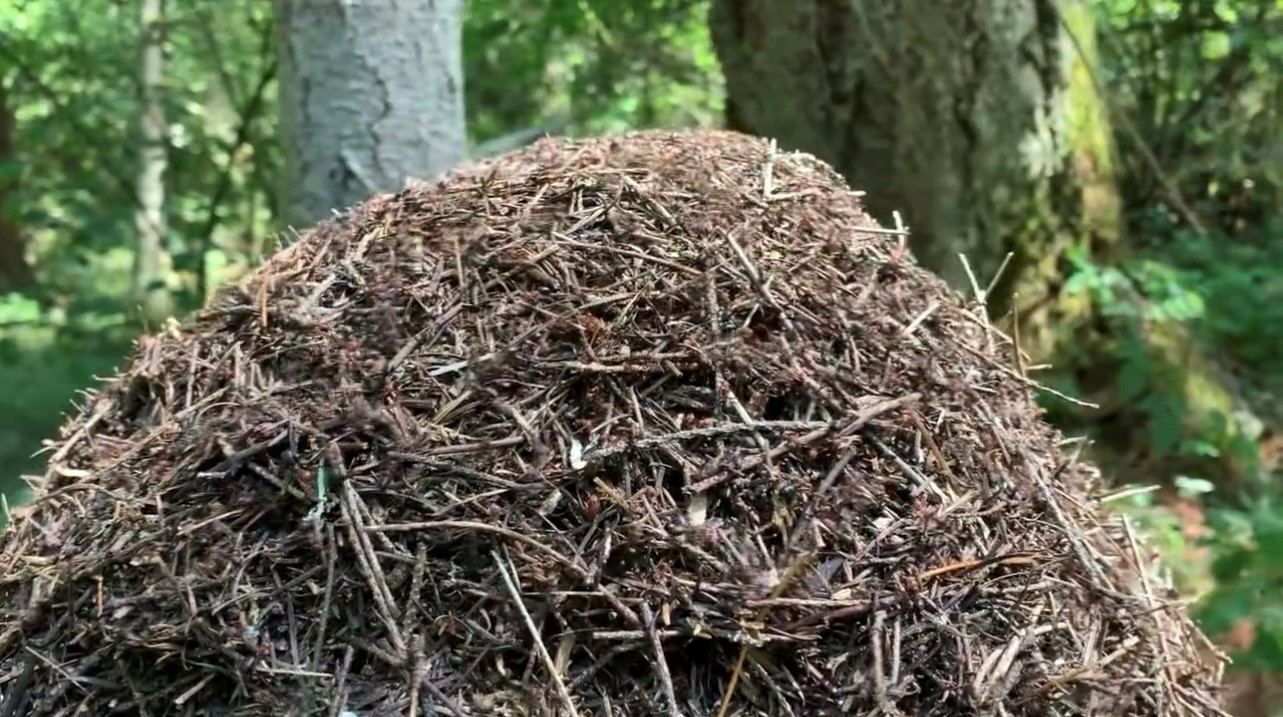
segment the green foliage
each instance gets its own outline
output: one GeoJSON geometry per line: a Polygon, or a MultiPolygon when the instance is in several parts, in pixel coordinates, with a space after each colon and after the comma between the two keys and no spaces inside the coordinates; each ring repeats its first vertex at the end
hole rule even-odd
{"type": "MultiPolygon", "coordinates": [[[[18,101],[16,145],[21,149],[20,223],[32,241],[43,301],[52,302],[83,289],[80,269],[108,251],[131,247],[137,203],[133,177],[137,161],[138,92],[136,51],[140,34],[137,4],[98,0],[73,5],[27,1],[18,12],[0,11],[0,53],[10,70],[11,93],[18,101]]],[[[167,74],[165,110],[170,123],[169,164],[166,173],[168,248],[175,258],[187,309],[203,301],[200,290],[216,279],[204,273],[204,258],[213,252],[247,259],[270,228],[272,188],[265,172],[247,160],[255,154],[248,148],[274,148],[274,125],[265,111],[274,63],[269,4],[248,0],[204,0],[172,6],[166,28],[167,74]]]]}
{"type": "Polygon", "coordinates": [[[706,23],[708,0],[547,0],[537,3],[522,3],[511,0],[469,0],[464,37],[469,131],[476,140],[485,140],[563,115],[569,122],[568,132],[590,134],[619,131],[637,127],[710,125],[721,121],[721,77],[706,23]]]}
{"type": "MultiPolygon", "coordinates": [[[[136,3],[96,0],[73,4],[29,0],[0,6],[0,77],[14,112],[16,155],[0,158],[5,176],[17,180],[17,190],[3,199],[27,240],[39,282],[34,293],[0,302],[0,381],[9,388],[0,395],[0,490],[13,486],[18,473],[38,470],[40,441],[54,434],[77,394],[118,363],[138,329],[127,322],[136,201],[139,10],[136,3]]],[[[231,256],[233,263],[247,264],[270,228],[275,128],[268,111],[271,87],[261,82],[274,65],[269,4],[251,0],[205,0],[170,5],[166,36],[167,72],[165,111],[170,124],[169,166],[166,173],[167,247],[175,259],[181,309],[201,303],[205,288],[220,278],[205,270],[212,260],[231,256]]]]}
{"type": "Polygon", "coordinates": [[[1163,253],[1175,276],[1214,309],[1199,317],[1201,327],[1211,345],[1220,347],[1222,357],[1236,365],[1245,375],[1266,378],[1283,376],[1283,270],[1280,258],[1283,247],[1283,213],[1266,218],[1262,226],[1235,236],[1212,236],[1163,226],[1166,222],[1160,217],[1150,221],[1151,230],[1173,237],[1163,253]]]}
{"type": "Polygon", "coordinates": [[[1111,91],[1111,102],[1135,134],[1121,139],[1130,169],[1125,173],[1131,207],[1148,208],[1160,203],[1167,212],[1187,215],[1191,210],[1225,228],[1238,230],[1261,219],[1262,208],[1277,207],[1283,177],[1278,126],[1283,108],[1283,89],[1276,80],[1283,68],[1283,6],[1276,2],[1239,2],[1231,0],[1095,0],[1099,25],[1103,30],[1101,71],[1111,91]],[[1142,141],[1167,176],[1159,176],[1136,145],[1142,141]]]}
{"type": "Polygon", "coordinates": [[[1216,557],[1210,568],[1217,584],[1198,604],[1198,615],[1205,628],[1214,634],[1224,634],[1245,620],[1252,625],[1254,638],[1247,650],[1236,656],[1235,668],[1283,671],[1283,559],[1283,505],[1276,500],[1263,500],[1244,510],[1219,510],[1209,514],[1210,539],[1209,546],[1216,557]]]}
{"type": "Polygon", "coordinates": [[[1163,337],[1175,335],[1174,329],[1191,331],[1196,340],[1193,352],[1206,345],[1218,345],[1221,339],[1216,333],[1218,311],[1230,307],[1224,304],[1210,304],[1207,294],[1210,285],[1222,280],[1220,274],[1238,272],[1238,267],[1226,264],[1211,267],[1207,276],[1185,272],[1156,258],[1141,258],[1119,266],[1103,267],[1089,261],[1080,253],[1071,254],[1073,269],[1065,284],[1065,292],[1087,294],[1109,328],[1108,356],[1117,363],[1113,394],[1118,403],[1138,409],[1148,427],[1150,447],[1157,456],[1180,455],[1214,457],[1229,449],[1250,453],[1255,450],[1255,445],[1238,445],[1225,410],[1206,410],[1207,406],[1191,407],[1191,388],[1180,374],[1188,368],[1174,361],[1184,358],[1163,337]]]}
{"type": "MultiPolygon", "coordinates": [[[[1194,517],[1155,500],[1153,491],[1132,491],[1109,503],[1132,521],[1134,528],[1165,560],[1173,584],[1181,594],[1197,596],[1193,612],[1203,628],[1216,637],[1239,633],[1246,624],[1250,629],[1251,642],[1234,654],[1234,670],[1283,671],[1283,578],[1283,503],[1267,498],[1234,508],[1209,509],[1199,525],[1190,525],[1194,517]],[[1201,537],[1191,537],[1191,533],[1201,533],[1201,537]]],[[[1180,500],[1204,499],[1215,489],[1209,482],[1191,479],[1177,480],[1177,495],[1180,500]]]]}
{"type": "Polygon", "coordinates": [[[1095,0],[1102,62],[1099,73],[1109,93],[1122,155],[1121,176],[1132,254],[1121,266],[1101,267],[1077,261],[1069,289],[1090,294],[1117,338],[1108,351],[1120,367],[1116,389],[1119,400],[1140,406],[1152,428],[1149,439],[1155,452],[1200,458],[1227,458],[1256,471],[1256,484],[1206,492],[1201,499],[1208,508],[1204,540],[1186,540],[1187,519],[1162,505],[1134,506],[1147,533],[1178,568],[1206,570],[1206,585],[1194,579],[1187,592],[1202,593],[1198,615],[1213,636],[1250,626],[1254,640],[1235,660],[1239,668],[1283,671],[1283,507],[1277,477],[1263,473],[1256,461],[1260,448],[1252,431],[1231,430],[1241,417],[1222,410],[1196,412],[1187,402],[1191,377],[1210,364],[1223,374],[1267,430],[1283,425],[1283,198],[1283,34],[1283,3],[1221,0],[1095,0]],[[1160,338],[1174,327],[1193,335],[1192,353],[1175,353],[1160,338]],[[1194,369],[1183,361],[1194,354],[1205,363],[1194,369]]]}
{"type": "MultiPolygon", "coordinates": [[[[1182,375],[1188,367],[1174,363],[1170,345],[1154,339],[1171,326],[1190,331],[1195,340],[1194,351],[1214,359],[1218,366],[1233,371],[1235,381],[1253,396],[1276,396],[1283,388],[1283,275],[1278,258],[1283,250],[1283,221],[1280,217],[1251,237],[1214,235],[1166,227],[1170,240],[1160,249],[1148,249],[1121,266],[1097,266],[1078,254],[1071,257],[1073,268],[1064,287],[1067,292],[1088,294],[1110,326],[1110,355],[1119,365],[1114,393],[1120,402],[1140,408],[1150,429],[1151,446],[1157,454],[1217,457],[1231,451],[1240,463],[1254,463],[1259,446],[1251,438],[1231,429],[1227,411],[1194,411],[1188,403],[1189,388],[1182,375]]],[[[1255,402],[1262,411],[1269,412],[1273,399],[1255,402]]]]}
{"type": "Polygon", "coordinates": [[[1250,462],[1256,446],[1230,427],[1236,420],[1228,406],[1191,406],[1188,401],[1199,391],[1190,384],[1207,365],[1226,374],[1267,424],[1277,424],[1283,416],[1271,411],[1283,386],[1283,270],[1277,256],[1283,248],[1283,163],[1277,161],[1283,144],[1283,88],[1276,80],[1283,67],[1283,4],[1195,0],[1188,2],[1095,1],[1102,64],[1097,70],[1108,92],[1123,159],[1121,174],[1132,252],[1120,266],[1096,266],[1077,255],[1065,290],[1088,294],[1108,325],[1110,358],[1117,363],[1116,399],[1139,408],[1150,428],[1149,440],[1155,453],[1211,457],[1234,452],[1236,460],[1250,462]],[[1196,337],[1191,347],[1174,347],[1168,339],[1180,330],[1196,337]],[[1193,353],[1206,363],[1183,363],[1193,353]]]}
{"type": "Polygon", "coordinates": [[[0,380],[5,388],[0,393],[0,453],[5,459],[6,474],[0,477],[0,491],[12,497],[19,475],[39,470],[39,461],[35,454],[42,438],[52,437],[72,406],[71,402],[77,393],[93,385],[94,377],[109,373],[127,348],[133,329],[123,323],[121,307],[106,301],[99,311],[87,307],[72,314],[57,308],[47,309],[29,297],[13,294],[0,299],[0,380]]]}

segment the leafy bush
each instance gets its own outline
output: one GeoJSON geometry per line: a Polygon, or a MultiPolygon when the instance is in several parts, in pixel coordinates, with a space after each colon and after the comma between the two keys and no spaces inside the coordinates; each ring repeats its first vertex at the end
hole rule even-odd
{"type": "Polygon", "coordinates": [[[1119,400],[1139,407],[1149,426],[1149,447],[1159,454],[1235,460],[1258,478],[1252,485],[1231,486],[1180,478],[1175,500],[1157,500],[1149,493],[1121,504],[1157,548],[1169,555],[1177,587],[1198,598],[1197,613],[1210,633],[1224,638],[1239,668],[1283,672],[1283,490],[1257,463],[1260,434],[1283,425],[1283,224],[1283,135],[1283,84],[1283,3],[1237,3],[1229,0],[1093,0],[1101,38],[1101,81],[1107,90],[1118,133],[1123,200],[1134,253],[1119,266],[1103,267],[1077,260],[1069,289],[1087,294],[1103,310],[1116,340],[1108,349],[1121,370],[1114,389],[1119,400]],[[1195,411],[1186,401],[1191,370],[1159,338],[1173,328],[1193,338],[1193,348],[1235,388],[1260,421],[1254,426],[1230,409],[1195,411]],[[1200,506],[1197,517],[1177,510],[1180,505],[1200,506]],[[1230,431],[1233,422],[1250,430],[1230,431]]]}

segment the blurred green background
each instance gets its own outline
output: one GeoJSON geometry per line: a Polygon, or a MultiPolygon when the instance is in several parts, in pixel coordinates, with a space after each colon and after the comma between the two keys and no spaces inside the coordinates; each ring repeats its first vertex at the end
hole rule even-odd
{"type": "MultiPolygon", "coordinates": [[[[1116,149],[1115,181],[1129,251],[1116,263],[1070,249],[1056,291],[1089,300],[1108,338],[1073,359],[1076,371],[1047,378],[1065,392],[1107,397],[1115,408],[1086,414],[1049,400],[1050,417],[1070,432],[1103,437],[1126,433],[1126,445],[1100,457],[1114,493],[1107,504],[1123,511],[1170,561],[1172,587],[1195,603],[1200,621],[1234,657],[1236,678],[1251,695],[1236,704],[1242,715],[1278,714],[1283,672],[1283,505],[1278,473],[1283,440],[1283,2],[1089,0],[1095,39],[1091,82],[1108,103],[1108,134],[1116,149]]],[[[192,0],[163,7],[164,76],[159,84],[165,131],[163,273],[140,279],[138,262],[144,95],[139,78],[139,51],[146,43],[137,0],[21,0],[0,5],[0,488],[15,505],[26,493],[21,475],[41,473],[41,441],[55,437],[78,397],[124,361],[136,336],[159,323],[134,310],[141,280],[163,281],[178,317],[200,306],[214,286],[244,274],[278,245],[281,157],[273,4],[264,0],[192,0]]],[[[477,153],[544,131],[580,136],[643,127],[722,126],[735,109],[710,27],[710,2],[698,0],[471,0],[465,4],[463,42],[467,133],[477,153]]]]}

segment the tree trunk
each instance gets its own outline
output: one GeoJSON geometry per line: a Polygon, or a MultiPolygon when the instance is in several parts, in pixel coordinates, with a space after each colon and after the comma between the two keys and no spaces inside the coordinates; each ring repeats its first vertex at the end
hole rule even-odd
{"type": "Polygon", "coordinates": [[[167,133],[163,85],[165,70],[164,42],[165,36],[163,0],[141,0],[140,86],[141,102],[140,132],[141,136],[140,164],[136,187],[138,202],[135,219],[137,238],[134,267],[134,288],[142,319],[153,325],[163,322],[172,313],[172,300],[168,284],[170,278],[171,260],[166,243],[167,224],[164,208],[165,194],[164,175],[167,168],[167,133]]]}
{"type": "Polygon", "coordinates": [[[33,271],[26,255],[27,239],[17,218],[18,208],[16,204],[19,187],[20,166],[16,156],[15,140],[16,128],[15,103],[11,101],[9,81],[0,76],[0,294],[32,288],[34,281],[33,271]]]}
{"type": "Polygon", "coordinates": [[[1046,306],[1064,272],[1064,254],[1074,246],[1101,257],[1118,245],[1120,220],[1113,184],[1109,128],[1091,86],[1088,70],[1062,22],[1062,10],[1081,30],[1084,50],[1091,50],[1087,10],[1076,1],[1010,0],[939,3],[933,0],[895,2],[812,0],[715,0],[710,19],[714,41],[726,75],[729,123],[736,129],[776,138],[783,147],[808,151],[833,164],[856,188],[867,192],[868,209],[887,225],[898,210],[911,231],[911,245],[921,262],[964,290],[970,285],[957,254],[965,254],[983,289],[1009,252],[1015,253],[992,300],[999,312],[1016,289],[1026,306],[1046,306]]]}
{"type": "Polygon", "coordinates": [[[283,220],[301,229],[382,191],[399,191],[409,179],[434,180],[465,157],[467,149],[464,110],[462,56],[462,0],[352,2],[348,0],[276,0],[279,51],[281,59],[280,98],[286,165],[280,207],[283,220]]]}
{"type": "MultiPolygon", "coordinates": [[[[959,255],[964,253],[983,291],[1010,252],[1011,260],[986,303],[996,317],[1018,306],[1020,343],[1038,361],[1053,360],[1060,377],[1074,380],[1080,393],[1108,405],[1106,411],[1083,414],[1066,410],[1059,419],[1090,430],[1108,414],[1128,429],[1101,436],[1109,445],[1098,459],[1105,464],[1137,443],[1150,443],[1142,431],[1148,415],[1114,400],[1118,364],[1110,362],[1109,328],[1087,295],[1064,290],[1075,254],[1097,265],[1110,265],[1123,255],[1122,221],[1114,173],[1114,148],[1106,108],[1096,91],[1094,34],[1087,0],[903,0],[897,3],[872,0],[714,0],[709,16],[713,40],[726,77],[728,124],[735,129],[777,139],[782,148],[807,151],[833,164],[856,189],[866,191],[867,209],[887,225],[898,210],[911,233],[910,244],[920,261],[970,296],[974,292],[959,255]]],[[[1168,334],[1149,347],[1182,375],[1168,391],[1180,392],[1194,421],[1210,420],[1234,403],[1210,367],[1172,349],[1189,343],[1168,334]]]]}

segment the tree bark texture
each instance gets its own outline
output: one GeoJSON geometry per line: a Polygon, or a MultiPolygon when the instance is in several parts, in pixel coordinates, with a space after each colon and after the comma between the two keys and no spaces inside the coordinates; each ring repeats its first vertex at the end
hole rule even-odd
{"type": "Polygon", "coordinates": [[[401,190],[409,180],[434,180],[467,156],[464,108],[462,56],[462,0],[276,0],[278,43],[281,61],[280,94],[283,139],[286,161],[280,207],[282,219],[299,229],[381,192],[401,190]]]}
{"type": "MultiPolygon", "coordinates": [[[[782,148],[807,151],[833,164],[865,198],[867,209],[886,225],[898,210],[911,233],[910,244],[921,262],[970,296],[971,284],[958,255],[964,254],[984,290],[1010,252],[1013,258],[986,302],[994,316],[1018,307],[1020,343],[1037,362],[1052,361],[1060,377],[1074,380],[1079,394],[1105,405],[1100,412],[1062,411],[1061,420],[1099,433],[1105,453],[1123,454],[1150,443],[1144,432],[1146,416],[1114,399],[1118,366],[1111,362],[1109,324],[1087,296],[1063,291],[1073,252],[1099,265],[1115,262],[1125,250],[1107,110],[1097,90],[1094,32],[1087,0],[790,0],[714,0],[709,14],[713,40],[726,77],[728,124],[734,129],[777,139],[782,148]],[[1102,415],[1125,428],[1108,431],[1102,415]]],[[[1237,401],[1216,376],[1214,368],[1189,352],[1188,335],[1152,336],[1150,349],[1174,376],[1163,389],[1181,394],[1192,423],[1231,413],[1237,401]]]]}
{"type": "Polygon", "coordinates": [[[140,83],[141,106],[140,129],[141,138],[140,161],[136,185],[138,204],[135,213],[137,240],[134,265],[134,287],[142,318],[153,325],[168,319],[172,310],[172,302],[168,284],[170,278],[171,260],[166,243],[167,223],[164,209],[165,197],[164,175],[167,168],[167,125],[164,103],[165,58],[164,53],[164,0],[141,0],[140,83]]]}
{"type": "Polygon", "coordinates": [[[888,226],[897,210],[911,231],[911,245],[920,261],[961,289],[969,287],[958,253],[966,255],[983,289],[1010,251],[1014,257],[992,299],[999,311],[1015,289],[1024,304],[1044,300],[1057,289],[1066,250],[1077,245],[1098,254],[1111,250],[1118,242],[1119,214],[1113,183],[1109,126],[1093,91],[1090,73],[1091,34],[1087,8],[1078,0],[963,0],[958,2],[849,0],[715,0],[709,17],[714,40],[727,80],[728,123],[736,129],[777,139],[783,148],[805,150],[833,164],[859,190],[865,191],[868,209],[888,226]]]}

